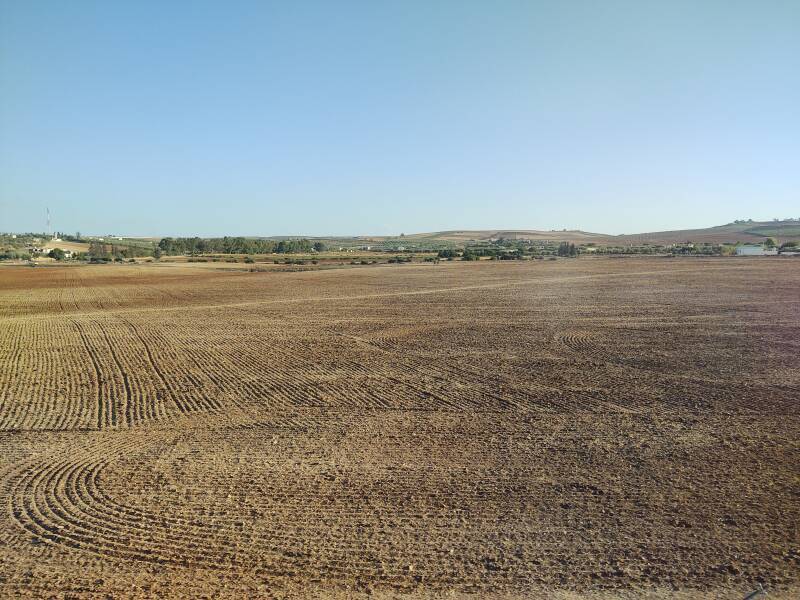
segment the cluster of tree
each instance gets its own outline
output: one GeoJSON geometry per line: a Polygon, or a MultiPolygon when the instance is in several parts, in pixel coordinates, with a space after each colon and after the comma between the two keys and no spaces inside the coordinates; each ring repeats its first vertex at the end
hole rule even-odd
{"type": "Polygon", "coordinates": [[[449,249],[444,249],[439,251],[437,256],[440,258],[451,259],[460,256],[460,252],[454,249],[447,248],[449,249]]]}
{"type": "Polygon", "coordinates": [[[62,233],[57,235],[59,238],[67,241],[78,242],[82,242],[83,240],[80,232],[77,232],[73,235],[62,233]]]}
{"type": "Polygon", "coordinates": [[[305,253],[313,251],[321,252],[327,249],[324,243],[320,242],[313,243],[306,239],[292,239],[279,241],[260,239],[250,239],[242,237],[226,237],[220,238],[201,238],[197,237],[185,238],[177,238],[167,237],[160,240],[158,248],[161,254],[171,255],[224,254],[259,254],[282,253],[305,253]]]}
{"type": "Polygon", "coordinates": [[[780,245],[779,251],[800,251],[800,243],[794,241],[786,242],[780,245]]]}
{"type": "Polygon", "coordinates": [[[88,259],[93,262],[107,262],[113,260],[119,261],[126,259],[130,260],[136,257],[144,257],[152,255],[151,249],[145,246],[107,244],[97,241],[91,241],[87,253],[78,255],[78,259],[88,259]]]}
{"type": "Polygon", "coordinates": [[[578,253],[576,246],[572,243],[565,242],[561,242],[558,247],[557,252],[557,256],[563,256],[576,257],[578,253]]]}
{"type": "MultiPolygon", "coordinates": [[[[511,253],[504,253],[497,255],[491,257],[492,260],[519,260],[523,259],[523,255],[520,253],[513,252],[511,253]]],[[[537,257],[540,258],[542,257],[537,257]]]]}
{"type": "Polygon", "coordinates": [[[0,260],[29,260],[30,256],[29,252],[12,248],[8,248],[0,250],[0,260]]]}
{"type": "Polygon", "coordinates": [[[494,260],[498,259],[505,260],[514,260],[522,257],[518,250],[507,250],[481,246],[468,246],[462,250],[446,249],[438,251],[437,258],[451,260],[455,258],[459,258],[463,261],[471,261],[478,260],[482,257],[489,257],[494,260]]]}
{"type": "MultiPolygon", "coordinates": [[[[693,245],[689,245],[672,247],[669,251],[671,255],[690,255],[717,256],[725,254],[729,254],[733,252],[733,247],[727,247],[723,245],[705,244],[699,244],[693,245]]],[[[662,253],[666,248],[655,247],[652,253],[662,253]]]]}

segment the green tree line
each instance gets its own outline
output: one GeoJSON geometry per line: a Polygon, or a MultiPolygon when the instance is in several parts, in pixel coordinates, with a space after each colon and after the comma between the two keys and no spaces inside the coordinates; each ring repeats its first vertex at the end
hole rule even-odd
{"type": "Polygon", "coordinates": [[[157,248],[165,255],[204,254],[212,253],[227,254],[259,254],[282,253],[305,253],[314,250],[318,252],[326,250],[325,245],[321,242],[312,243],[307,239],[292,239],[279,241],[260,239],[250,239],[242,237],[225,237],[219,238],[205,238],[195,237],[179,238],[166,237],[160,240],[157,248]]]}

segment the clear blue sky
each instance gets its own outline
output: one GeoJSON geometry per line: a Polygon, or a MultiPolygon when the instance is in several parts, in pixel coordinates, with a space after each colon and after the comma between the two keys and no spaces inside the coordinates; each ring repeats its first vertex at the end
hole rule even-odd
{"type": "Polygon", "coordinates": [[[509,1],[217,2],[0,0],[0,230],[43,230],[45,206],[51,207],[54,228],[69,232],[168,235],[383,234],[461,228],[571,228],[616,233],[715,225],[738,218],[800,217],[800,1],[509,1]]]}

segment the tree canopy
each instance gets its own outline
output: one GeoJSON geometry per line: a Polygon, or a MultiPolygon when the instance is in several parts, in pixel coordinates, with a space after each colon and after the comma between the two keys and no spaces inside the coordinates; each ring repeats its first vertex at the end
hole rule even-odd
{"type": "Polygon", "coordinates": [[[223,254],[254,254],[310,252],[313,248],[320,252],[325,246],[319,242],[313,245],[306,239],[290,239],[277,241],[261,239],[252,239],[241,237],[225,237],[221,238],[203,238],[197,237],[179,238],[166,237],[160,240],[158,247],[163,254],[170,255],[190,254],[189,255],[214,253],[223,254]]]}

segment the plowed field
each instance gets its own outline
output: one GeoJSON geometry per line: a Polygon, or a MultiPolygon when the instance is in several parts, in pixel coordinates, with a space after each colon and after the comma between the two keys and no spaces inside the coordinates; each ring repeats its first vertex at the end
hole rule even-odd
{"type": "Polygon", "coordinates": [[[800,583],[800,259],[610,259],[386,265],[290,273],[227,271],[204,265],[157,265],[0,268],[0,597],[267,597],[438,596],[588,598],[659,596],[741,598],[761,583],[773,597],[798,597],[800,583]]]}

